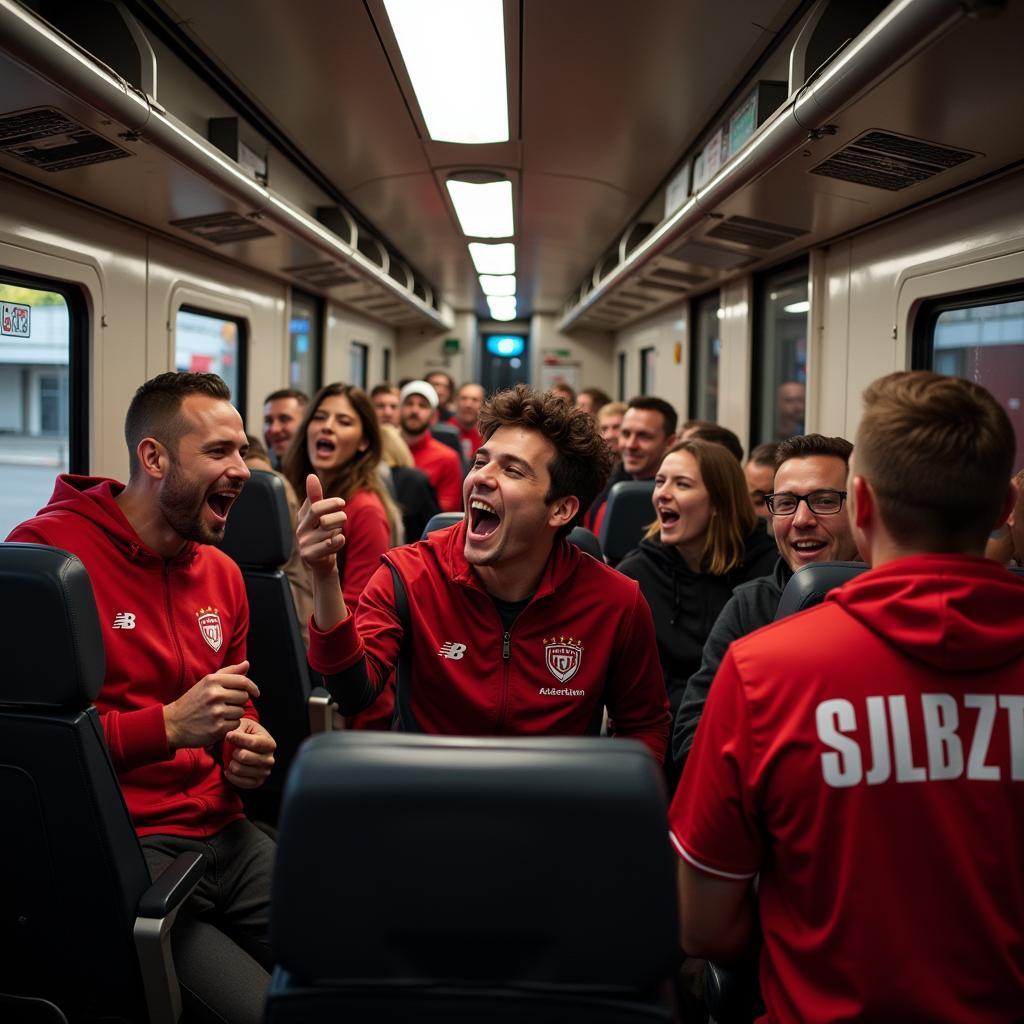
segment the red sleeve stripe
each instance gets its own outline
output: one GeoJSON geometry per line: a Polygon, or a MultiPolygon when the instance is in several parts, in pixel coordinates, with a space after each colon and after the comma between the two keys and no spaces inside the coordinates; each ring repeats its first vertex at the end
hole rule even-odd
{"type": "Polygon", "coordinates": [[[699,870],[712,875],[733,880],[747,880],[756,876],[757,872],[741,873],[734,873],[725,871],[708,866],[691,855],[672,831],[670,829],[669,834],[670,840],[680,857],[699,870]]]}

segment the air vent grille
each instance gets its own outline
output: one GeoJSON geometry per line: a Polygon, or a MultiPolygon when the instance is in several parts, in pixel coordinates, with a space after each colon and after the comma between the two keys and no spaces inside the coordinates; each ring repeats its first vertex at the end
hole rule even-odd
{"type": "Polygon", "coordinates": [[[726,270],[742,266],[753,261],[756,258],[733,250],[723,249],[712,245],[695,242],[686,242],[678,249],[669,254],[673,260],[726,270]]]}
{"type": "Polygon", "coordinates": [[[347,284],[355,283],[358,279],[336,264],[329,261],[313,264],[282,268],[282,272],[292,275],[309,284],[324,288],[347,284]]]}
{"type": "Polygon", "coordinates": [[[810,173],[896,192],[925,180],[974,158],[978,154],[879,130],[872,130],[862,135],[815,167],[810,169],[810,173]]]}
{"type": "Polygon", "coordinates": [[[764,250],[769,250],[791,241],[807,233],[806,229],[798,228],[775,224],[741,216],[732,216],[707,232],[708,236],[764,250]]]}
{"type": "Polygon", "coordinates": [[[218,213],[171,221],[171,226],[182,229],[216,245],[245,241],[266,237],[272,237],[273,233],[246,216],[235,213],[218,213]]]}
{"type": "Polygon", "coordinates": [[[61,111],[51,107],[39,107],[0,116],[0,153],[48,172],[58,172],[131,156],[131,152],[103,137],[61,111]]]}

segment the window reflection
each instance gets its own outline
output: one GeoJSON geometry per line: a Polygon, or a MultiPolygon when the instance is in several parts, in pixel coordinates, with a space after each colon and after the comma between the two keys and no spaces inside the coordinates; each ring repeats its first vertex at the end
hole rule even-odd
{"type": "Polygon", "coordinates": [[[231,390],[233,404],[238,407],[240,401],[238,371],[240,340],[240,323],[236,320],[182,307],[177,313],[175,335],[175,364],[178,371],[204,372],[216,374],[222,378],[231,390]]]}
{"type": "Polygon", "coordinates": [[[807,335],[809,305],[806,265],[766,276],[763,283],[759,327],[759,414],[756,430],[758,443],[782,439],[805,432],[807,335]]]}

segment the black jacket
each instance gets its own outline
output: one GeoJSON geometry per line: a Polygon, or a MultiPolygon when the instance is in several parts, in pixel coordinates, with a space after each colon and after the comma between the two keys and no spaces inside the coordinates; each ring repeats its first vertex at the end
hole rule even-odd
{"type": "Polygon", "coordinates": [[[769,573],[777,557],[777,547],[768,535],[761,521],[747,539],[743,564],[723,577],[691,572],[675,547],[667,547],[656,538],[644,541],[616,566],[620,571],[638,582],[654,616],[660,659],[673,716],[681,702],[687,681],[699,667],[704,644],[717,618],[737,585],[769,573]]]}
{"type": "Polygon", "coordinates": [[[689,752],[713,680],[731,642],[773,622],[784,587],[793,574],[783,558],[777,558],[771,574],[751,581],[737,587],[717,618],[706,640],[699,668],[688,680],[682,700],[674,714],[672,745],[672,757],[680,766],[689,752]]]}

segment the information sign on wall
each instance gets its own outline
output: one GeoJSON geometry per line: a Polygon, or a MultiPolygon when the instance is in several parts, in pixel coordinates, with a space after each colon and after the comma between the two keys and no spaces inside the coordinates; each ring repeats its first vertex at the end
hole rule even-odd
{"type": "Polygon", "coordinates": [[[3,302],[0,306],[0,335],[21,338],[29,338],[31,333],[30,328],[31,321],[29,305],[3,302]]]}

